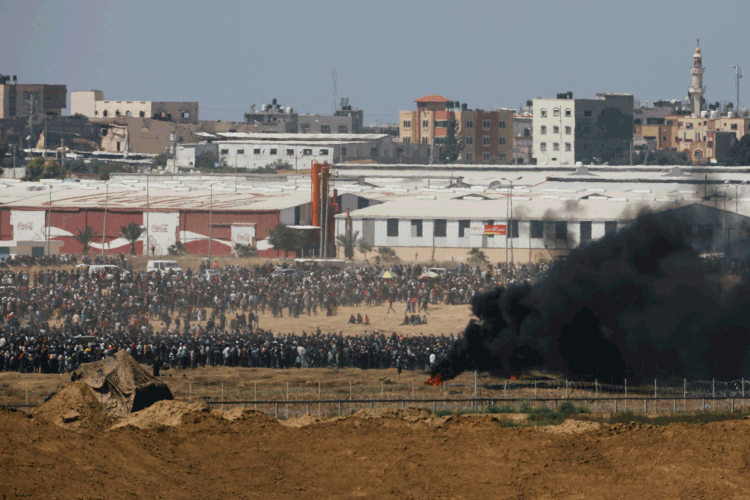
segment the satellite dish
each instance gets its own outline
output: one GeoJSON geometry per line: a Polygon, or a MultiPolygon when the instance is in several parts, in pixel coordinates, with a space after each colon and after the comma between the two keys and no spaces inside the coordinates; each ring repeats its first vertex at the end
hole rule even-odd
{"type": "Polygon", "coordinates": [[[499,181],[494,181],[490,183],[489,188],[492,189],[497,189],[501,187],[502,187],[502,183],[499,181]]]}

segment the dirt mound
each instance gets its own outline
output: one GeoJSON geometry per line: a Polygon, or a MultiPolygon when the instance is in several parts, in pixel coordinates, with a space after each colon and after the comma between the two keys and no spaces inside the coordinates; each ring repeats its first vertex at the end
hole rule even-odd
{"type": "Polygon", "coordinates": [[[328,420],[321,417],[314,416],[308,413],[299,417],[287,419],[288,420],[280,420],[279,422],[282,426],[289,427],[299,428],[317,424],[327,422],[328,420]]]}
{"type": "Polygon", "coordinates": [[[173,396],[167,385],[150,375],[125,351],[119,351],[113,356],[98,362],[82,365],[80,369],[72,373],[71,379],[85,382],[94,392],[101,405],[101,409],[106,416],[122,417],[150,406],[154,403],[161,400],[172,400],[173,396]]]}
{"type": "Polygon", "coordinates": [[[168,426],[178,426],[188,419],[193,421],[198,420],[211,413],[210,405],[203,403],[188,403],[170,400],[163,400],[155,403],[147,408],[132,413],[124,418],[114,425],[111,429],[116,429],[124,427],[133,427],[141,429],[145,429],[158,428],[168,426]]]}
{"type": "Polygon", "coordinates": [[[32,415],[36,418],[48,421],[63,427],[76,430],[101,430],[110,426],[114,419],[104,414],[99,400],[93,390],[84,381],[74,381],[41,405],[32,410],[32,415]]]}
{"type": "Polygon", "coordinates": [[[395,419],[407,422],[415,422],[422,421],[435,417],[430,410],[422,408],[386,408],[384,409],[367,409],[358,411],[347,418],[357,418],[366,420],[375,419],[395,419]]]}
{"type": "Polygon", "coordinates": [[[240,407],[229,410],[213,410],[213,413],[228,421],[232,421],[261,420],[267,422],[277,423],[277,421],[274,417],[258,411],[240,407]]]}
{"type": "Polygon", "coordinates": [[[538,427],[538,429],[551,434],[578,434],[600,430],[603,425],[597,422],[593,422],[582,420],[566,419],[562,424],[538,427]]]}

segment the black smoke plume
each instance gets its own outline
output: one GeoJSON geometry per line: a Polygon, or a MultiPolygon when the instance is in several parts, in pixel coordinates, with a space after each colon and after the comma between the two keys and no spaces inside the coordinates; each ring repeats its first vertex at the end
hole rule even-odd
{"type": "Polygon", "coordinates": [[[538,283],[498,287],[472,298],[471,308],[478,320],[472,320],[446,356],[437,363],[431,374],[440,374],[447,380],[466,370],[479,370],[507,376],[537,367],[565,374],[572,378],[620,383],[625,379],[635,382],[656,377],[665,380],[679,377],[728,380],[741,374],[749,344],[750,312],[750,285],[746,282],[737,286],[729,297],[722,299],[720,283],[711,279],[708,267],[686,239],[677,220],[669,216],[645,215],[629,228],[577,249],[557,264],[538,283]]]}

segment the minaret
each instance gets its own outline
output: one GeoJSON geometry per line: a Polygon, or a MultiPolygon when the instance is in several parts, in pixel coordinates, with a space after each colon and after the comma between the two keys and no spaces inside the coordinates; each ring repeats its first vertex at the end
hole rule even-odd
{"type": "Polygon", "coordinates": [[[699,40],[693,56],[693,67],[691,68],[692,84],[688,92],[692,102],[692,114],[696,117],[700,117],[701,109],[701,98],[705,92],[705,88],[703,85],[703,74],[705,70],[702,66],[702,57],[699,45],[699,40]]]}

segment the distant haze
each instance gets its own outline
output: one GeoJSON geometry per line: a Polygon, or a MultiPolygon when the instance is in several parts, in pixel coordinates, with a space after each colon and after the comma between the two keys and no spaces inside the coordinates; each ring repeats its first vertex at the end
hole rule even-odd
{"type": "MultiPolygon", "coordinates": [[[[600,2],[595,0],[506,2],[490,1],[324,1],[213,2],[127,1],[0,1],[0,27],[3,49],[0,74],[17,74],[21,83],[66,83],[68,91],[102,89],[105,99],[199,101],[201,119],[240,120],[252,104],[270,103],[272,97],[302,113],[330,113],[332,109],[332,62],[336,59],[339,98],[348,96],[351,105],[365,110],[365,123],[397,123],[398,109],[414,109],[413,100],[425,94],[441,94],[475,108],[516,107],[535,97],[554,97],[557,92],[573,91],[575,97],[593,97],[595,92],[632,92],[639,100],[684,99],[690,82],[691,55],[700,36],[708,102],[735,100],[733,64],[750,70],[750,61],[742,22],[750,16],[750,1],[736,0],[716,2],[660,1],[600,2]]],[[[745,100],[750,106],[750,86],[745,100]]]]}

